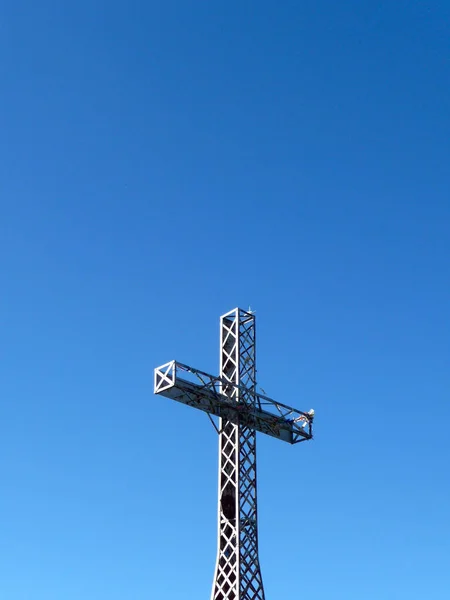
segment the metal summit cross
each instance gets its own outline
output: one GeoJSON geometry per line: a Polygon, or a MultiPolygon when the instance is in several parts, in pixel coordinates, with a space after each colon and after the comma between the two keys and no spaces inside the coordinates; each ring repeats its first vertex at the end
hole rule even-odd
{"type": "Polygon", "coordinates": [[[258,555],[256,463],[256,430],[292,444],[311,439],[314,411],[302,412],[273,400],[257,391],[256,380],[255,314],[238,308],[220,317],[220,377],[213,376],[175,361],[170,362],[155,369],[154,392],[199,409],[211,415],[220,417],[218,432],[219,438],[218,551],[211,600],[264,600],[265,596],[258,555]]]}

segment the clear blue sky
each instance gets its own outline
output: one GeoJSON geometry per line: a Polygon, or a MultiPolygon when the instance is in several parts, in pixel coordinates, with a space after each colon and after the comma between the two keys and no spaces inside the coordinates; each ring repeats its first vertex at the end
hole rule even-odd
{"type": "Polygon", "coordinates": [[[205,415],[152,394],[153,367],[174,358],[214,373],[218,370],[218,316],[238,305],[257,309],[260,383],[269,394],[301,409],[316,408],[316,439],[296,447],[259,437],[260,554],[267,599],[352,600],[448,600],[450,595],[449,372],[450,346],[450,4],[445,1],[349,0],[186,2],[5,0],[0,11],[0,322],[0,600],[161,600],[209,598],[216,554],[217,437],[205,415]]]}

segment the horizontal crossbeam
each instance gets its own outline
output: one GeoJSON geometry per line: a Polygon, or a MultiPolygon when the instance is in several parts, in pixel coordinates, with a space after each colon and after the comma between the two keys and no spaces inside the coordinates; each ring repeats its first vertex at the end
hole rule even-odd
{"type": "Polygon", "coordinates": [[[205,412],[222,418],[233,423],[238,423],[292,444],[298,443],[312,438],[313,411],[307,413],[279,403],[268,397],[252,390],[245,388],[245,394],[236,394],[236,396],[245,398],[245,402],[237,402],[230,397],[230,388],[241,389],[236,385],[183,364],[176,361],[172,361],[155,369],[154,392],[182,403],[199,409],[205,412]],[[222,393],[222,389],[227,389],[227,395],[222,393]]]}

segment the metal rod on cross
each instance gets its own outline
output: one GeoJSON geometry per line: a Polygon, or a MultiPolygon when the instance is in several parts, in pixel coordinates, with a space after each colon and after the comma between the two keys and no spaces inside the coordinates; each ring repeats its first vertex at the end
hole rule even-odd
{"type": "Polygon", "coordinates": [[[313,410],[303,412],[278,402],[258,392],[256,382],[256,344],[254,312],[236,308],[220,318],[220,376],[214,376],[175,361],[170,362],[155,369],[154,392],[219,417],[219,487],[218,510],[218,544],[216,565],[211,600],[265,600],[258,554],[256,462],[256,431],[261,432],[293,444],[312,439],[313,410]]]}

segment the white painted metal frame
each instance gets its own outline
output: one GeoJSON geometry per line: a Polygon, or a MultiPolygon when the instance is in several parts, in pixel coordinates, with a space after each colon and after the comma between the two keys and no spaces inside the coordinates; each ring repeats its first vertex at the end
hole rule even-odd
{"type": "MultiPolygon", "coordinates": [[[[216,567],[211,600],[265,600],[258,554],[257,519],[256,456],[256,430],[239,422],[235,423],[221,418],[219,445],[219,492],[218,515],[218,543],[216,567]]],[[[254,408],[256,387],[256,361],[255,316],[239,309],[235,309],[221,318],[221,355],[220,374],[223,382],[220,392],[238,404],[244,403],[250,408],[254,408]]]]}
{"type": "Polygon", "coordinates": [[[258,553],[256,451],[256,430],[295,444],[312,438],[313,411],[306,413],[274,401],[256,391],[256,343],[255,314],[238,308],[220,317],[220,376],[216,377],[174,361],[165,364],[155,370],[154,392],[220,417],[219,434],[219,462],[218,543],[216,565],[211,600],[265,600],[258,553]]]}
{"type": "Polygon", "coordinates": [[[288,443],[295,444],[312,438],[312,429],[313,417],[310,413],[306,413],[276,401],[256,391],[227,382],[227,386],[235,386],[239,398],[237,402],[234,397],[226,396],[221,392],[224,382],[221,377],[211,375],[175,361],[171,361],[155,369],[154,392],[203,411],[211,415],[222,417],[223,421],[229,421],[246,425],[262,433],[267,434],[288,443]]]}

